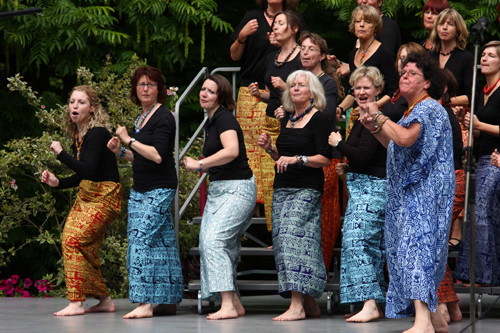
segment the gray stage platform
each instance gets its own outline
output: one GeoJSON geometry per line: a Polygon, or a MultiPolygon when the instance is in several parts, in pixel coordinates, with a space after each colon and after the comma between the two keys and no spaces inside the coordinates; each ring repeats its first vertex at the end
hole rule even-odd
{"type": "MultiPolygon", "coordinates": [[[[401,332],[412,325],[412,318],[402,319],[384,319],[376,322],[361,324],[349,324],[344,321],[343,314],[348,309],[343,307],[331,316],[324,315],[319,318],[293,322],[273,322],[270,318],[286,310],[289,302],[276,295],[269,296],[249,296],[243,297],[242,301],[247,311],[247,316],[235,320],[209,321],[196,313],[196,300],[184,300],[180,305],[178,315],[135,320],[124,320],[120,317],[134,308],[130,301],[122,299],[116,301],[117,313],[110,313],[90,314],[72,317],[55,317],[51,314],[67,305],[66,299],[12,298],[0,298],[0,332],[5,333],[55,332],[86,333],[98,332],[109,333],[118,332],[123,333],[130,332],[149,333],[160,332],[164,333],[187,332],[259,333],[276,332],[321,332],[342,333],[346,332],[375,333],[401,332]]],[[[500,300],[485,317],[476,324],[476,331],[481,333],[500,332],[500,300]]],[[[465,315],[464,321],[460,323],[451,323],[450,328],[450,333],[457,333],[467,326],[468,296],[460,295],[465,315]]],[[[483,302],[484,310],[488,309],[497,298],[492,296],[484,296],[483,302]]],[[[324,295],[319,302],[323,311],[326,307],[324,295]]],[[[93,305],[97,301],[89,299],[88,304],[93,305]]],[[[473,332],[470,328],[463,332],[473,332]]]]}

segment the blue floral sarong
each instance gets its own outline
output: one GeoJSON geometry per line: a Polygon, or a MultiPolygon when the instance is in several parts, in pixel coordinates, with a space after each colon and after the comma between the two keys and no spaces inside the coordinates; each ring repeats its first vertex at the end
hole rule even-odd
{"type": "MultiPolygon", "coordinates": [[[[500,168],[490,164],[490,155],[485,155],[480,157],[476,170],[476,183],[475,214],[476,246],[475,283],[485,284],[500,285],[500,222],[499,218],[500,214],[500,168]]],[[[470,281],[470,272],[471,268],[470,257],[470,250],[471,246],[470,237],[470,224],[467,222],[466,227],[465,238],[462,244],[458,258],[454,276],[458,279],[464,281],[470,281]]]]}
{"type": "Polygon", "coordinates": [[[183,278],[171,211],[175,189],[162,188],[142,193],[131,190],[128,206],[128,226],[127,230],[128,238],[127,265],[129,280],[129,297],[131,302],[136,303],[161,304],[172,304],[179,303],[183,296],[183,278]]]}
{"type": "Polygon", "coordinates": [[[321,296],[326,286],[326,272],[323,258],[321,240],[321,192],[313,189],[301,188],[276,188],[273,193],[272,216],[272,227],[273,249],[278,275],[279,293],[286,297],[293,291],[308,295],[317,298],[321,296]]]}
{"type": "Polygon", "coordinates": [[[208,298],[221,291],[238,291],[236,282],[237,262],[241,246],[241,239],[244,233],[251,223],[251,216],[257,196],[257,190],[254,176],[245,180],[224,180],[212,181],[209,186],[207,200],[204,211],[199,235],[200,251],[200,271],[202,299],[208,298]]]}
{"type": "Polygon", "coordinates": [[[341,303],[354,303],[374,299],[378,302],[385,302],[385,291],[384,268],[386,260],[385,252],[384,235],[386,195],[386,179],[364,174],[347,173],[347,184],[349,195],[348,205],[346,210],[343,227],[340,278],[340,295],[341,303]]]}

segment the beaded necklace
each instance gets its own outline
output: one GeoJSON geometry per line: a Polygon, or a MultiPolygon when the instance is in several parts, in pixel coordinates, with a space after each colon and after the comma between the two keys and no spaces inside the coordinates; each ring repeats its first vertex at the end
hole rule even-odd
{"type": "Polygon", "coordinates": [[[144,122],[145,119],[153,109],[156,105],[157,104],[155,101],[155,103],[141,118],[141,114],[138,115],[134,123],[135,131],[135,133],[139,133],[143,122],[144,122]]]}
{"type": "Polygon", "coordinates": [[[395,92],[391,98],[390,102],[393,104],[402,96],[400,92],[399,87],[395,92]]]}
{"type": "Polygon", "coordinates": [[[80,152],[82,147],[83,139],[80,143],[78,131],[75,131],[74,140],[75,138],[75,146],[77,150],[77,160],[80,160],[80,152]]]}
{"type": "Polygon", "coordinates": [[[439,51],[440,55],[445,56],[447,56],[451,54],[455,49],[454,47],[453,49],[448,52],[445,52],[439,51]]]}
{"type": "Polygon", "coordinates": [[[410,106],[404,113],[404,118],[406,118],[412,111],[417,104],[426,98],[430,96],[429,95],[428,93],[425,93],[413,103],[410,106]]]}
{"type": "Polygon", "coordinates": [[[360,64],[362,64],[364,60],[365,55],[375,40],[375,37],[370,43],[367,48],[363,51],[363,49],[362,51],[360,46],[359,50],[361,54],[360,64]]]}
{"type": "Polygon", "coordinates": [[[301,120],[306,114],[314,108],[314,104],[312,100],[311,103],[309,107],[302,113],[294,117],[292,116],[296,113],[295,112],[291,115],[289,119],[291,123],[290,128],[294,128],[295,124],[301,120]]]}
{"type": "Polygon", "coordinates": [[[317,75],[317,79],[318,78],[322,77],[325,73],[326,72],[322,71],[317,75]]]}
{"type": "Polygon", "coordinates": [[[294,52],[299,45],[297,43],[292,49],[283,62],[279,62],[278,59],[279,54],[281,53],[281,48],[279,51],[276,56],[275,61],[274,63],[277,68],[281,67],[287,62],[290,57],[294,52]]]}
{"type": "Polygon", "coordinates": [[[483,91],[485,95],[489,95],[493,90],[496,86],[500,80],[500,76],[499,79],[490,87],[488,87],[488,83],[487,85],[486,83],[483,89],[483,91]]]}
{"type": "Polygon", "coordinates": [[[264,13],[266,17],[270,19],[271,20],[273,20],[275,16],[275,15],[270,14],[267,10],[266,8],[264,12],[264,13]]]}

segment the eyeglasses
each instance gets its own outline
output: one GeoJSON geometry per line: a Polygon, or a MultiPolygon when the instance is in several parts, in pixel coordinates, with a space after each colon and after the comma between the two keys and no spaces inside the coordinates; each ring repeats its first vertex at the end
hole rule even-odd
{"type": "Polygon", "coordinates": [[[409,77],[415,77],[417,75],[422,75],[423,77],[423,74],[421,73],[416,72],[412,71],[406,71],[404,70],[399,72],[400,77],[404,76],[404,75],[408,74],[409,77]]]}
{"type": "Polygon", "coordinates": [[[137,87],[141,89],[145,89],[143,88],[147,87],[150,89],[153,88],[157,86],[157,84],[149,82],[150,83],[141,83],[137,84],[137,87]]]}

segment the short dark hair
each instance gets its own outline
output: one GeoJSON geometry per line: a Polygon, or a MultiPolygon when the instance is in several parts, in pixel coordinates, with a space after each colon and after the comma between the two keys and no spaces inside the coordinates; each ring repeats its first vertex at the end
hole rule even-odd
{"type": "Polygon", "coordinates": [[[129,97],[135,105],[141,106],[141,103],[137,96],[137,85],[140,78],[144,75],[150,80],[156,83],[158,91],[157,101],[162,104],[165,103],[167,94],[163,81],[161,73],[157,68],[153,67],[139,67],[135,72],[132,78],[131,83],[131,89],[129,97]]]}
{"type": "Polygon", "coordinates": [[[209,75],[206,79],[215,82],[218,88],[217,91],[217,104],[224,106],[227,110],[232,111],[236,108],[236,103],[233,98],[233,91],[231,83],[223,76],[218,74],[209,75]]]}
{"type": "Polygon", "coordinates": [[[431,58],[428,54],[424,54],[412,52],[408,54],[407,58],[403,61],[402,66],[405,67],[409,63],[414,63],[422,72],[424,79],[430,81],[430,86],[427,90],[428,94],[434,99],[439,100],[443,94],[444,89],[445,85],[445,80],[443,76],[443,71],[440,69],[439,64],[435,59],[431,58]]]}
{"type": "Polygon", "coordinates": [[[428,10],[430,10],[439,14],[439,13],[445,9],[451,8],[450,5],[447,0],[428,0],[424,5],[422,11],[425,12],[428,10]]]}
{"type": "Polygon", "coordinates": [[[449,69],[445,68],[442,69],[443,73],[443,78],[445,81],[445,86],[446,90],[443,94],[441,98],[443,105],[447,105],[451,102],[451,98],[456,96],[458,89],[458,83],[454,75],[449,69]]]}
{"type": "MultiPolygon", "coordinates": [[[[298,4],[298,0],[283,0],[283,10],[295,10],[298,4]]],[[[257,5],[263,10],[266,10],[268,6],[268,4],[267,0],[256,0],[257,5]]]]}

